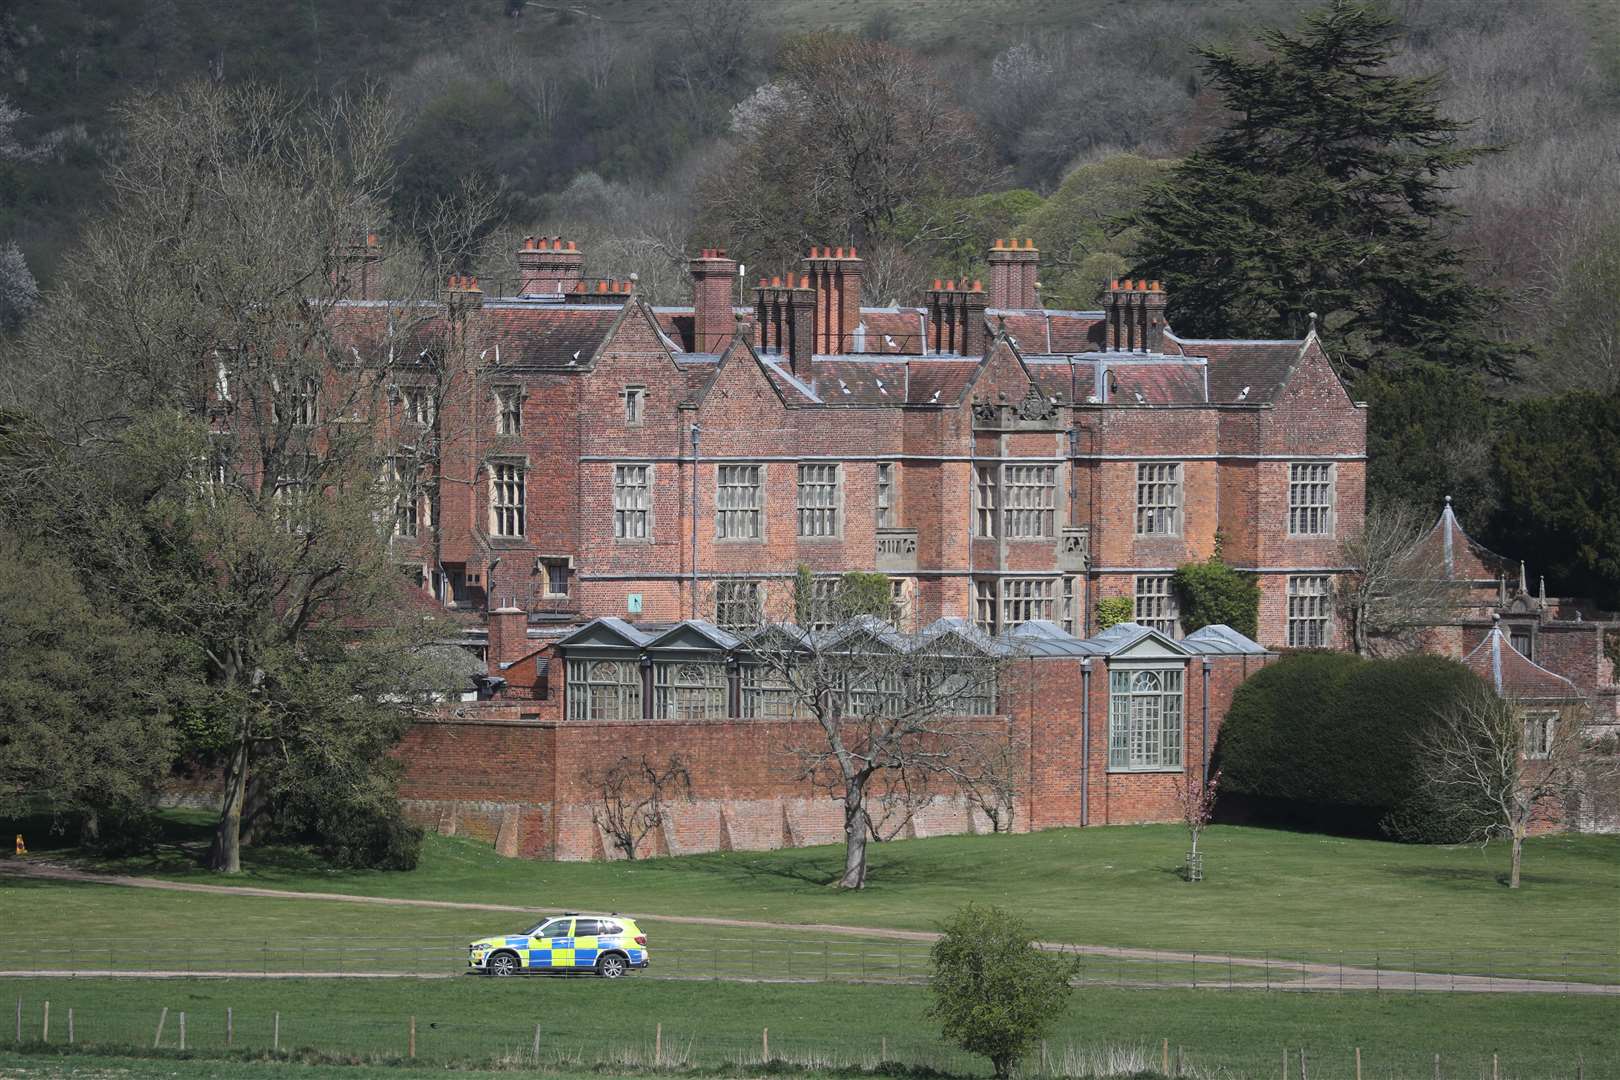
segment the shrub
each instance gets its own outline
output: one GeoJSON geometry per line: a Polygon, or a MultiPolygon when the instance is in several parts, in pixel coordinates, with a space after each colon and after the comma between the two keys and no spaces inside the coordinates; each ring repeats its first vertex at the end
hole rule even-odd
{"type": "Polygon", "coordinates": [[[1415,768],[1417,739],[1436,719],[1439,709],[1478,682],[1476,677],[1457,661],[1435,656],[1412,656],[1389,660],[1370,660],[1339,653],[1309,653],[1285,657],[1249,678],[1237,692],[1221,728],[1217,750],[1227,792],[1260,800],[1259,809],[1308,824],[1381,831],[1405,841],[1440,842],[1457,838],[1453,817],[1423,794],[1415,768]]]}
{"type": "Polygon", "coordinates": [[[943,935],[931,950],[934,969],[929,988],[934,999],[928,1014],[940,1021],[943,1035],[968,1052],[989,1058],[997,1078],[1006,1078],[1015,1064],[1038,1042],[1065,1008],[1071,989],[1069,981],[1079,967],[1079,959],[1041,952],[1034,947],[1034,935],[1019,918],[999,908],[968,903],[942,925],[943,935]]]}
{"type": "Polygon", "coordinates": [[[1224,624],[1251,638],[1257,637],[1260,591],[1253,574],[1242,573],[1213,557],[1206,562],[1184,564],[1174,573],[1173,586],[1180,602],[1180,616],[1183,629],[1189,633],[1208,625],[1224,624]]]}
{"type": "Polygon", "coordinates": [[[334,868],[352,869],[409,870],[416,869],[424,830],[405,821],[400,804],[393,798],[354,800],[316,800],[295,796],[282,803],[265,832],[267,841],[306,843],[334,868]]]}
{"type": "Polygon", "coordinates": [[[1131,597],[1107,597],[1099,600],[1097,604],[1097,621],[1099,630],[1105,630],[1119,623],[1130,621],[1134,615],[1134,605],[1131,597]]]}

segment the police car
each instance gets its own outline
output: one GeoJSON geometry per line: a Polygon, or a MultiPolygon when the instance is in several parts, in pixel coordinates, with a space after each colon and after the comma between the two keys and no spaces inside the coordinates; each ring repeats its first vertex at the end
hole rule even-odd
{"type": "Polygon", "coordinates": [[[631,919],[616,914],[590,915],[573,912],[545,919],[522,934],[484,938],[469,944],[468,965],[475,972],[499,977],[525,973],[594,973],[607,979],[619,978],[629,970],[647,967],[650,959],[646,936],[631,919]]]}

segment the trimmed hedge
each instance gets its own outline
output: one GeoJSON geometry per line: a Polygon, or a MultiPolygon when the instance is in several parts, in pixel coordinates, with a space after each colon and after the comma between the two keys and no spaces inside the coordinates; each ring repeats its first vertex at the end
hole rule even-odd
{"type": "Polygon", "coordinates": [[[1456,660],[1423,655],[1373,661],[1349,654],[1309,653],[1287,656],[1254,675],[1240,687],[1223,722],[1216,750],[1226,793],[1251,797],[1262,816],[1368,832],[1377,829],[1401,839],[1430,842],[1454,840],[1455,829],[1419,788],[1416,761],[1417,739],[1434,723],[1440,708],[1477,683],[1477,677],[1456,660]]]}

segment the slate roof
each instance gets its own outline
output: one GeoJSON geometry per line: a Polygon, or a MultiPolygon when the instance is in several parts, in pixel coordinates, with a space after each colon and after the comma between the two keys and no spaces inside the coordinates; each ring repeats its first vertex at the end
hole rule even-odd
{"type": "Polygon", "coordinates": [[[1249,402],[1262,403],[1273,399],[1305,344],[1305,340],[1219,340],[1178,338],[1167,332],[1166,345],[1178,348],[1187,356],[1205,356],[1209,362],[1209,399],[1215,403],[1249,402]],[[1241,393],[1246,386],[1250,390],[1246,396],[1241,393]]]}
{"type": "Polygon", "coordinates": [[[500,366],[511,368],[558,368],[585,364],[602,342],[622,309],[619,305],[573,305],[567,304],[521,305],[485,304],[482,315],[483,323],[492,339],[500,344],[500,366]]]}

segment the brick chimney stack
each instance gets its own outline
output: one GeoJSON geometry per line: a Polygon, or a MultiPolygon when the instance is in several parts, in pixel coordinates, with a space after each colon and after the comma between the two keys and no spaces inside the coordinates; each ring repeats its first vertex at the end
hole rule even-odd
{"type": "Polygon", "coordinates": [[[1106,351],[1162,352],[1167,295],[1159,281],[1115,279],[1110,281],[1106,313],[1106,351]]]}
{"type": "Polygon", "coordinates": [[[803,260],[802,267],[807,272],[816,295],[814,353],[819,354],[840,354],[853,351],[854,330],[860,323],[861,288],[864,263],[857,255],[855,247],[812,248],[808,257],[803,260]]]}
{"type": "Polygon", "coordinates": [[[727,257],[724,249],[713,248],[704,250],[689,262],[689,271],[693,280],[694,321],[694,352],[713,353],[722,351],[736,332],[736,319],[733,300],[736,286],[737,262],[727,257]]]}
{"type": "Polygon", "coordinates": [[[375,300],[380,298],[381,263],[383,254],[377,234],[369,232],[362,243],[351,244],[338,257],[334,277],[337,298],[344,300],[375,300]]]}
{"type": "Polygon", "coordinates": [[[812,275],[788,273],[784,276],[761,278],[755,290],[755,316],[757,324],[757,342],[763,352],[785,357],[793,374],[807,384],[813,377],[813,356],[817,349],[818,294],[812,284],[812,275]]]}
{"type": "Polygon", "coordinates": [[[988,307],[999,309],[1032,309],[1041,306],[1036,288],[1040,254],[1030,239],[1025,239],[1021,247],[1016,239],[997,239],[988,253],[989,269],[988,307]]]}
{"type": "Polygon", "coordinates": [[[526,612],[515,607],[506,606],[488,612],[487,666],[491,675],[497,674],[499,664],[520,658],[528,649],[527,629],[528,621],[526,612]]]}
{"type": "Polygon", "coordinates": [[[517,291],[518,296],[559,296],[568,291],[569,287],[582,276],[583,255],[574,241],[565,241],[559,237],[530,237],[524,238],[523,246],[517,253],[519,280],[517,291]]]}
{"type": "Polygon", "coordinates": [[[962,282],[959,289],[955,280],[942,283],[936,278],[927,295],[930,352],[968,356],[981,356],[985,349],[985,326],[986,294],[980,281],[962,282]]]}

